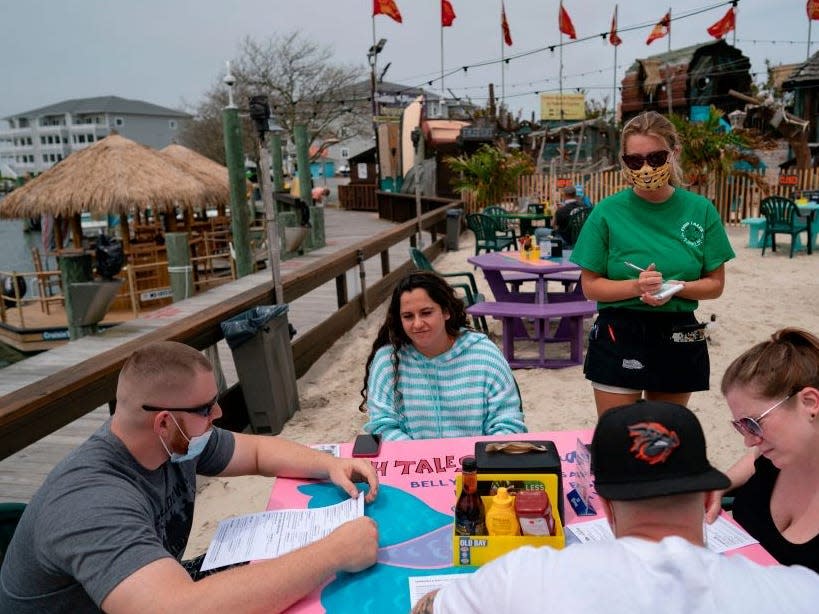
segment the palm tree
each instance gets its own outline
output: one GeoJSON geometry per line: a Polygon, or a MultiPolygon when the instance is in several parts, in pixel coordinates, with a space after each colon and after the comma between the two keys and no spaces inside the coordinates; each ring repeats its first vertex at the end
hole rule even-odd
{"type": "Polygon", "coordinates": [[[457,157],[451,156],[444,160],[456,176],[452,182],[454,189],[461,195],[471,193],[479,210],[491,204],[501,202],[508,193],[516,191],[518,178],[522,175],[533,172],[534,164],[530,157],[520,152],[512,151],[504,151],[498,147],[484,144],[471,156],[462,155],[457,157]]]}

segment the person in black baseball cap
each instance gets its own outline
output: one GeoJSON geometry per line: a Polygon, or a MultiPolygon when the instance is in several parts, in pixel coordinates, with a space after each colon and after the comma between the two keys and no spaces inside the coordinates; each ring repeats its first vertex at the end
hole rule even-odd
{"type": "Polygon", "coordinates": [[[596,490],[599,495],[609,500],[634,500],[685,493],[720,490],[729,487],[730,481],[726,475],[712,467],[707,459],[705,438],[698,419],[689,409],[673,403],[657,401],[642,401],[615,408],[603,414],[596,427],[591,445],[591,451],[596,490]]]}
{"type": "Polygon", "coordinates": [[[730,483],[726,476],[712,467],[707,459],[704,433],[695,415],[684,406],[661,401],[642,401],[608,410],[600,418],[592,439],[591,452],[597,492],[616,539],[572,545],[560,550],[522,546],[420,599],[412,610],[413,614],[442,614],[515,612],[519,614],[541,614],[547,602],[549,611],[634,613],[652,611],[680,613],[717,612],[724,614],[746,614],[815,613],[819,602],[819,575],[803,567],[762,566],[742,556],[723,556],[704,547],[703,529],[706,506],[730,483]]]}

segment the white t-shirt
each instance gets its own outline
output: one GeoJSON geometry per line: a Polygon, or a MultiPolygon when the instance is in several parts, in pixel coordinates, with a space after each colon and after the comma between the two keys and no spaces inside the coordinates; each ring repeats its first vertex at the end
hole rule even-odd
{"type": "Polygon", "coordinates": [[[719,555],[678,537],[669,537],[659,542],[628,538],[570,546],[565,549],[523,547],[484,566],[476,572],[444,587],[434,600],[434,614],[491,613],[618,613],[634,614],[640,612],[746,614],[783,613],[794,614],[819,612],[819,575],[803,567],[763,567],[740,556],[719,555]]]}

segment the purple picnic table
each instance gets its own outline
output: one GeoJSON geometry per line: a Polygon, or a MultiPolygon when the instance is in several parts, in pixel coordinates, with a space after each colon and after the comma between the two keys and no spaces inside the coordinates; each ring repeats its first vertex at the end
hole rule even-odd
{"type": "Polygon", "coordinates": [[[478,315],[485,311],[489,315],[503,320],[503,351],[512,367],[563,367],[582,363],[582,318],[587,317],[595,311],[593,303],[585,300],[579,282],[573,292],[547,293],[546,286],[548,278],[562,273],[579,271],[580,267],[564,258],[535,261],[523,260],[517,252],[493,252],[469,258],[468,262],[481,268],[497,304],[478,304],[469,308],[468,312],[478,315]],[[504,272],[532,275],[537,283],[535,293],[511,291],[508,287],[504,272]],[[517,338],[537,341],[539,346],[539,356],[536,360],[516,358],[514,354],[514,342],[517,338]],[[571,347],[571,357],[566,360],[546,359],[544,352],[545,344],[567,340],[571,347]],[[535,318],[534,336],[530,336],[523,322],[523,318],[535,318]],[[549,320],[553,317],[560,320],[554,335],[550,334],[549,320]],[[532,309],[538,305],[544,307],[554,304],[554,309],[532,309]]]}
{"type": "MultiPolygon", "coordinates": [[[[559,273],[580,271],[580,267],[569,261],[566,257],[559,259],[541,259],[536,262],[523,260],[517,252],[491,252],[486,254],[470,257],[466,260],[481,269],[496,300],[506,302],[547,302],[546,286],[547,280],[551,275],[559,273]],[[536,290],[535,294],[510,291],[506,284],[507,280],[503,276],[504,271],[528,274],[536,276],[536,290]]],[[[567,293],[567,299],[578,300],[583,298],[578,283],[575,293],[567,293]]]]}

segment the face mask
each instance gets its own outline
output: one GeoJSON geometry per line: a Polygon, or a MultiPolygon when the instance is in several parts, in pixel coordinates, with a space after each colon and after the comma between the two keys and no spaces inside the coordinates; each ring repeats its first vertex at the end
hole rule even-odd
{"type": "Polygon", "coordinates": [[[172,414],[169,414],[182,435],[188,442],[188,449],[185,455],[170,451],[165,443],[160,436],[160,441],[163,447],[170,457],[171,462],[178,463],[192,460],[201,454],[206,446],[212,433],[212,429],[208,429],[205,433],[191,438],[187,437],[172,414]]]}
{"type": "Polygon", "coordinates": [[[654,169],[646,162],[641,169],[637,171],[632,170],[626,167],[625,172],[630,180],[636,188],[649,191],[655,191],[667,185],[669,181],[671,172],[671,166],[670,161],[654,169]]]}

